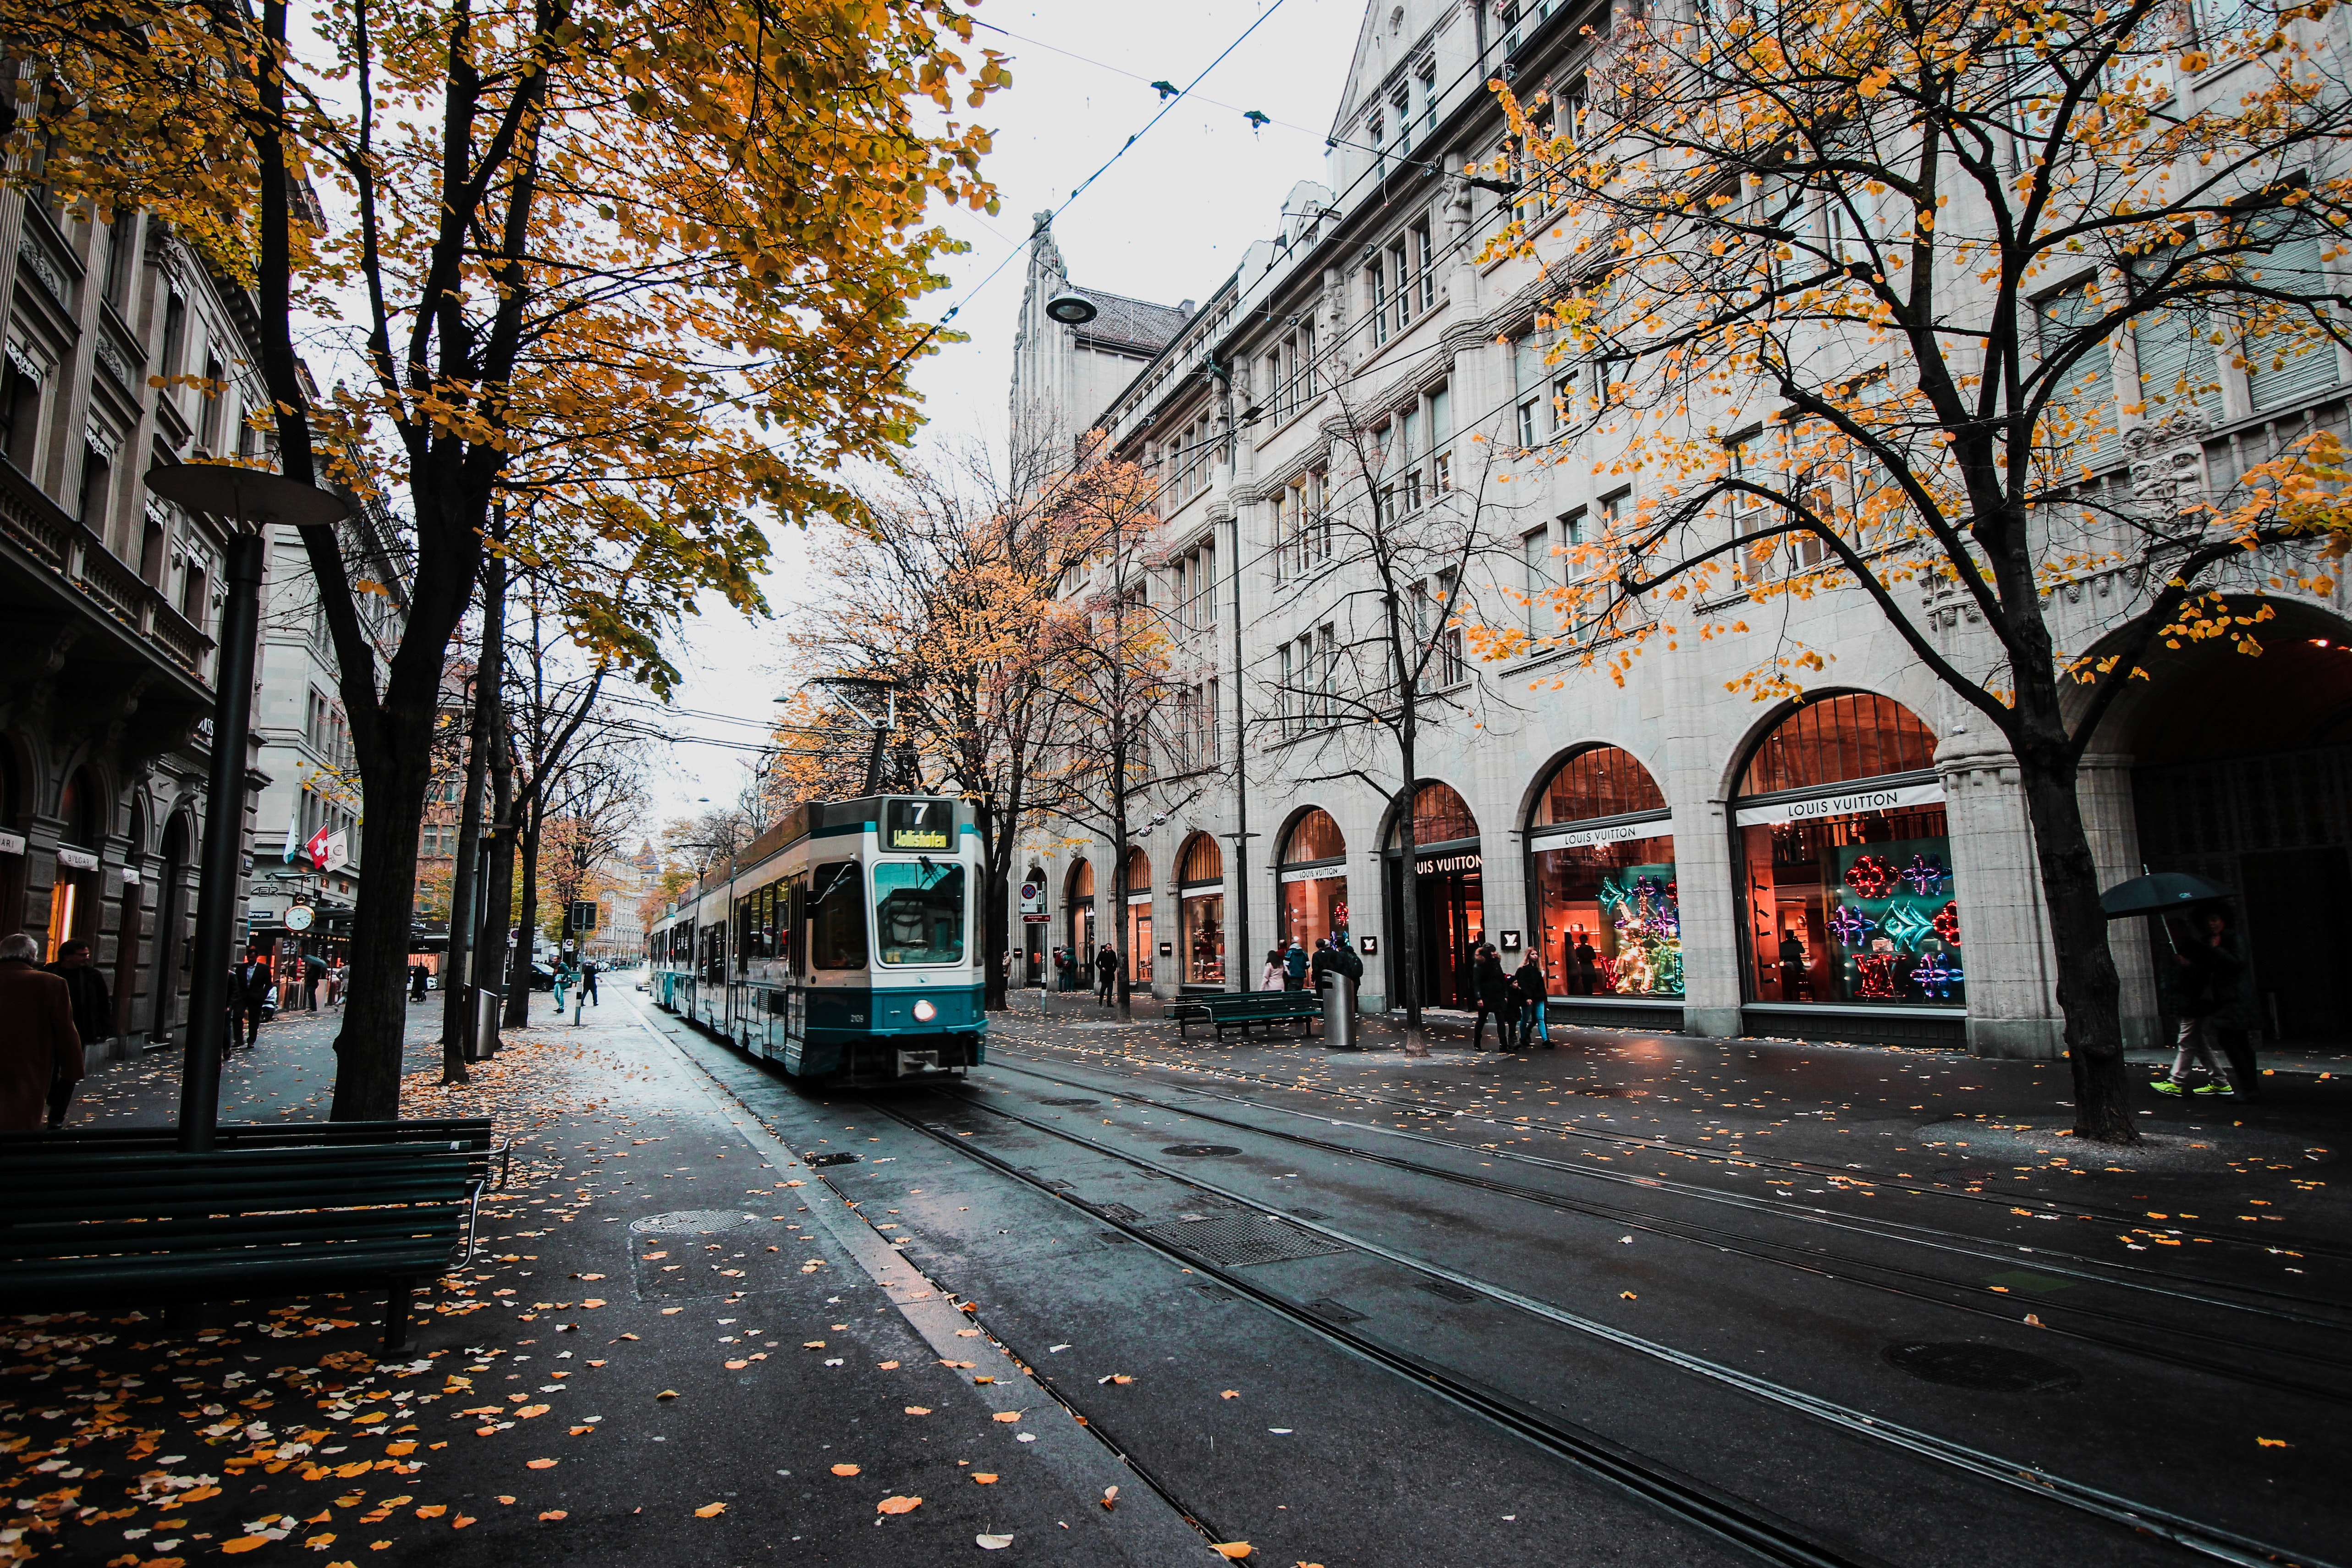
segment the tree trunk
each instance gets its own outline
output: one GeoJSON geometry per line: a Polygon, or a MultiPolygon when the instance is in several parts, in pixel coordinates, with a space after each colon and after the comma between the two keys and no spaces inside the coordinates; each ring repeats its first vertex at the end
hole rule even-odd
{"type": "MultiPolygon", "coordinates": [[[[1123,796],[1116,796],[1113,827],[1112,910],[1113,946],[1118,962],[1113,983],[1119,1022],[1132,1022],[1131,979],[1131,959],[1129,948],[1126,872],[1129,857],[1129,844],[1123,796]]],[[[1123,778],[1123,757],[1120,774],[1123,778]]]]}
{"type": "MultiPolygon", "coordinates": [[[[488,837],[488,879],[477,958],[477,973],[495,975],[509,995],[513,983],[510,937],[516,842],[516,808],[509,728],[502,700],[489,762],[494,818],[488,837]]],[[[486,1033],[478,1042],[478,1054],[487,1060],[499,1047],[502,1006],[490,1011],[482,1021],[486,1033]]]]}
{"type": "Polygon", "coordinates": [[[509,1026],[520,1027],[528,1024],[537,917],[537,872],[541,826],[535,804],[529,809],[520,847],[521,862],[520,907],[515,927],[518,934],[507,1002],[506,1022],[509,1026]]]}
{"type": "Polygon", "coordinates": [[[982,894],[986,907],[984,935],[986,962],[983,1003],[984,1011],[1002,1011],[1007,1007],[1010,925],[1008,902],[1012,830],[1011,823],[999,823],[997,813],[984,807],[976,812],[984,857],[982,894]]]}
{"type": "Polygon", "coordinates": [[[482,969],[478,955],[481,837],[484,795],[489,748],[497,742],[496,716],[503,639],[504,561],[495,556],[486,561],[483,575],[483,619],[479,652],[472,683],[473,697],[457,841],[455,856],[444,992],[443,1053],[444,1084],[467,1082],[467,1048],[476,989],[482,969]]]}
{"type": "Polygon", "coordinates": [[[1404,1012],[1403,1053],[1412,1057],[1428,1057],[1418,970],[1419,931],[1415,825],[1417,746],[1411,718],[1412,692],[1406,692],[1407,711],[1400,740],[1404,802],[1399,826],[1401,856],[1399,879],[1400,940],[1397,967],[1404,1012]]]}
{"type": "Polygon", "coordinates": [[[2029,744],[2016,748],[2056,957],[2056,994],[2065,1020],[2065,1037],[2074,1091],[2075,1135],[2096,1142],[2127,1144],[2139,1142],[2129,1100],[2129,1076],[2122,1047],[2119,980],[2099,899],[2098,873],[2082,818],[2074,768],[2042,755],[2040,748],[2029,744]]]}
{"type": "Polygon", "coordinates": [[[431,764],[430,745],[434,703],[395,706],[387,700],[372,729],[391,743],[370,748],[379,754],[361,759],[368,808],[362,826],[362,864],[350,951],[351,991],[334,1047],[339,1063],[330,1114],[332,1121],[390,1120],[397,1118],[407,1012],[405,978],[411,942],[416,856],[431,764]]]}

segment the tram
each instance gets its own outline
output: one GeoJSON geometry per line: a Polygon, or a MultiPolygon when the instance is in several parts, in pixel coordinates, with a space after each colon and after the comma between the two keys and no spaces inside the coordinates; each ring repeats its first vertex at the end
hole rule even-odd
{"type": "Polygon", "coordinates": [[[651,992],[657,1004],[796,1076],[864,1085],[961,1074],[984,1061],[986,1026],[981,952],[972,929],[973,894],[982,877],[977,828],[969,804],[942,797],[877,795],[802,805],[776,823],[719,876],[709,877],[646,932],[651,992]]]}

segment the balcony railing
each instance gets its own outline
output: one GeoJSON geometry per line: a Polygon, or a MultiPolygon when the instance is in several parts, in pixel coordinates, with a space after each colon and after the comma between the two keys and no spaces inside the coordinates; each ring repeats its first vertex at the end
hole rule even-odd
{"type": "Polygon", "coordinates": [[[100,613],[119,623],[170,663],[208,686],[214,641],[181,614],[164,595],[111,553],[95,532],[68,514],[6,461],[0,461],[0,533],[78,591],[100,613]]]}

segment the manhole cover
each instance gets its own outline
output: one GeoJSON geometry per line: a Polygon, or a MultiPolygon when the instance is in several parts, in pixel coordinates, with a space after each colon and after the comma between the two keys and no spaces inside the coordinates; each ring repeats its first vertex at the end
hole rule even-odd
{"type": "Polygon", "coordinates": [[[1222,1266],[1241,1267],[1343,1253],[1348,1247],[1276,1220],[1256,1215],[1230,1215],[1183,1219],[1146,1228],[1147,1236],[1222,1266]]]}
{"type": "Polygon", "coordinates": [[[1342,1325],[1351,1324],[1364,1321],[1366,1315],[1349,1307],[1343,1303],[1328,1299],[1319,1299],[1307,1303],[1307,1310],[1317,1317],[1342,1325]]]}
{"type": "Polygon", "coordinates": [[[1055,1098],[1043,1100],[1039,1103],[1049,1106],[1071,1108],[1089,1108],[1097,1107],[1101,1102],[1097,1100],[1083,1098],[1055,1098]]]}
{"type": "Polygon", "coordinates": [[[709,1210],[677,1211],[632,1221],[630,1227],[631,1233],[666,1235],[698,1234],[738,1227],[757,1216],[733,1211],[709,1210]]]}
{"type": "Polygon", "coordinates": [[[2057,1392],[2078,1386],[2081,1376],[2071,1368],[2032,1353],[1980,1342],[1909,1342],[1889,1346],[1884,1353],[1888,1363],[1915,1377],[1942,1385],[1982,1391],[2014,1393],[2057,1392]]]}
{"type": "Polygon", "coordinates": [[[802,1156],[804,1164],[812,1168],[819,1168],[840,1165],[856,1162],[858,1156],[852,1152],[819,1152],[815,1153],[805,1153],[802,1156]]]}
{"type": "Polygon", "coordinates": [[[1213,1144],[1181,1144],[1163,1148],[1160,1152],[1169,1155],[1196,1157],[1238,1155],[1242,1151],[1236,1147],[1213,1144]]]}
{"type": "Polygon", "coordinates": [[[1481,1300],[1476,1292],[1448,1280],[1428,1278],[1415,1279],[1415,1284],[1426,1292],[1455,1303],[1469,1303],[1481,1300]]]}

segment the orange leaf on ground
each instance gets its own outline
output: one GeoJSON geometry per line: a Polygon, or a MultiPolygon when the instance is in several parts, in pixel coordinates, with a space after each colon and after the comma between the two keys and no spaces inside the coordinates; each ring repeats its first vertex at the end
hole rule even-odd
{"type": "Polygon", "coordinates": [[[910,1405],[904,1407],[904,1413],[908,1415],[927,1415],[931,1413],[931,1409],[928,1407],[910,1405]]]}
{"type": "Polygon", "coordinates": [[[578,1436],[592,1433],[594,1428],[590,1426],[575,1426],[568,1428],[568,1436],[578,1436]]]}
{"type": "Polygon", "coordinates": [[[568,1518],[567,1510],[544,1510],[539,1515],[539,1519],[543,1521],[559,1521],[568,1518]]]}
{"type": "Polygon", "coordinates": [[[881,1370],[898,1370],[901,1363],[897,1360],[879,1362],[877,1366],[881,1370]]]}
{"type": "Polygon", "coordinates": [[[1237,1542],[1213,1543],[1212,1550],[1231,1560],[1243,1560],[1250,1556],[1253,1549],[1249,1542],[1237,1542]]]}
{"type": "Polygon", "coordinates": [[[995,1534],[982,1533],[975,1536],[976,1544],[982,1549],[991,1551],[1001,1550],[1010,1546],[1013,1542],[1013,1537],[1010,1534],[995,1534]]]}
{"type": "Polygon", "coordinates": [[[605,1305],[605,1300],[599,1299],[587,1299],[583,1301],[583,1308],[590,1309],[600,1309],[605,1305]]]}
{"type": "Polygon", "coordinates": [[[997,1422],[1009,1424],[1018,1422],[1022,1417],[1022,1412],[998,1412],[993,1415],[992,1419],[997,1422]]]}
{"type": "Polygon", "coordinates": [[[527,1468],[534,1469],[542,1469],[555,1467],[559,1461],[553,1458],[543,1458],[529,1460],[527,1468]]]}
{"type": "Polygon", "coordinates": [[[459,1516],[451,1521],[453,1529],[462,1529],[469,1526],[477,1521],[471,1516],[459,1516]]]}
{"type": "Polygon", "coordinates": [[[269,1543],[269,1537],[253,1534],[238,1537],[224,1542],[220,1549],[225,1554],[238,1554],[251,1552],[269,1543]]]}
{"type": "Polygon", "coordinates": [[[891,1515],[898,1515],[910,1512],[920,1505],[923,1500],[918,1497],[894,1496],[877,1503],[877,1512],[891,1515]]]}
{"type": "Polygon", "coordinates": [[[1220,1397],[1226,1400],[1240,1398],[1240,1391],[1229,1389],[1222,1392],[1220,1397]]]}
{"type": "Polygon", "coordinates": [[[447,1511],[446,1505],[423,1505],[415,1510],[417,1517],[425,1519],[432,1519],[440,1517],[447,1511]]]}
{"type": "Polygon", "coordinates": [[[985,1485],[993,1485],[1000,1479],[996,1474],[975,1472],[971,1478],[977,1484],[985,1485]]]}
{"type": "Polygon", "coordinates": [[[416,1445],[413,1440],[388,1445],[385,1451],[389,1457],[404,1457],[415,1451],[416,1445]]]}
{"type": "Polygon", "coordinates": [[[861,1467],[855,1464],[843,1463],[831,1466],[831,1472],[837,1477],[853,1477],[861,1473],[861,1467]]]}
{"type": "Polygon", "coordinates": [[[676,1315],[682,1311],[682,1308],[661,1309],[661,1315],[676,1315]]]}
{"type": "Polygon", "coordinates": [[[717,1517],[726,1511],[728,1505],[722,1501],[710,1503],[694,1510],[695,1518],[707,1519],[717,1517]]]}
{"type": "MultiPolygon", "coordinates": [[[[182,1504],[192,1503],[220,1495],[222,1489],[215,1486],[207,1485],[197,1487],[179,1495],[175,1501],[182,1504]]],[[[365,1473],[370,1467],[362,1462],[355,1467],[345,1466],[342,1470],[349,1470],[354,1474],[365,1473]]]]}
{"type": "Polygon", "coordinates": [[[518,1414],[524,1418],[531,1418],[546,1413],[551,1407],[546,1405],[531,1405],[521,1407],[518,1414]]]}
{"type": "Polygon", "coordinates": [[[729,1370],[743,1370],[750,1364],[748,1360],[730,1360],[723,1363],[724,1367],[729,1370]]]}
{"type": "Polygon", "coordinates": [[[510,1495],[499,1494],[494,1500],[503,1505],[511,1505],[518,1501],[516,1498],[510,1495]]]}
{"type": "Polygon", "coordinates": [[[2268,1447],[2284,1447],[2288,1446],[2286,1440],[2257,1436],[2256,1441],[2258,1446],[2268,1447]]]}
{"type": "Polygon", "coordinates": [[[677,1391],[666,1389],[656,1395],[657,1400],[674,1399],[679,1397],[677,1391]]]}

